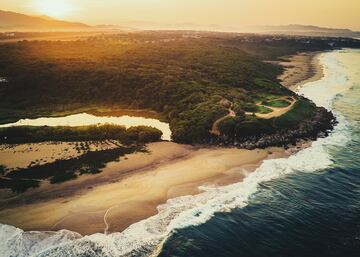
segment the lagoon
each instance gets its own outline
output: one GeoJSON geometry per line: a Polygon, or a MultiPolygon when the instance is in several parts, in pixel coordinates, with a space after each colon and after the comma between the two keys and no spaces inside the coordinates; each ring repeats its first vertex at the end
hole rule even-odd
{"type": "Polygon", "coordinates": [[[0,128],[16,126],[68,126],[72,127],[81,126],[106,124],[121,125],[127,127],[125,128],[136,126],[148,126],[156,128],[163,132],[162,139],[170,141],[171,139],[171,131],[168,123],[162,122],[156,119],[130,116],[126,115],[115,117],[117,116],[111,116],[101,117],[86,113],[80,113],[62,117],[44,117],[33,119],[21,119],[15,123],[11,123],[0,125],[0,128]]]}

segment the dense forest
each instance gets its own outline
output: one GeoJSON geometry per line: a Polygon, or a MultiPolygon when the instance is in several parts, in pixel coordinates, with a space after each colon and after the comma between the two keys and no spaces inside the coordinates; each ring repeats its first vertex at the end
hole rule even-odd
{"type": "MultiPolygon", "coordinates": [[[[231,102],[237,115],[220,126],[225,134],[237,127],[237,134],[257,133],[261,120],[245,113],[261,111],[255,103],[279,97],[294,95],[291,91],[281,86],[277,78],[281,71],[281,67],[273,63],[267,62],[296,52],[326,50],[342,47],[360,47],[360,41],[348,39],[292,37],[221,33],[179,32],[141,32],[99,36],[77,41],[62,42],[38,41],[25,41],[0,45],[0,76],[6,78],[8,82],[0,84],[0,123],[14,121],[20,118],[89,106],[146,109],[155,111],[170,124],[174,141],[188,143],[206,143],[214,138],[209,132],[214,121],[228,113],[228,108],[220,103],[225,99],[231,102]]],[[[280,127],[294,126],[301,121],[304,114],[308,117],[316,107],[309,102],[305,112],[295,109],[305,107],[301,104],[294,107],[292,122],[282,122],[278,120],[267,121],[265,126],[261,126],[261,133],[270,132],[280,127]]]]}
{"type": "Polygon", "coordinates": [[[22,126],[16,127],[0,128],[0,143],[12,144],[33,143],[52,141],[70,142],[83,141],[93,141],[116,140],[125,145],[136,144],[140,144],[158,141],[161,139],[162,133],[161,131],[155,128],[144,126],[139,126],[127,128],[123,126],[107,124],[102,125],[94,125],[74,127],[66,127],[60,126],[56,127],[40,126],[22,126]]]}

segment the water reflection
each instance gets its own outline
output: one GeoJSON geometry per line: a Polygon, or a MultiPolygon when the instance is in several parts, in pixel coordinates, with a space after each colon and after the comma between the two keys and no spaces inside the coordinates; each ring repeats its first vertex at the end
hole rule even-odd
{"type": "Polygon", "coordinates": [[[171,133],[170,129],[169,124],[160,121],[156,119],[147,118],[139,117],[132,117],[127,115],[116,117],[100,117],[85,113],[77,114],[62,117],[46,117],[34,119],[22,119],[14,123],[0,125],[0,127],[23,126],[70,126],[74,127],[77,126],[81,126],[103,124],[107,123],[109,124],[122,125],[126,127],[139,126],[150,126],[161,130],[163,134],[162,139],[165,140],[171,140],[171,133]]]}

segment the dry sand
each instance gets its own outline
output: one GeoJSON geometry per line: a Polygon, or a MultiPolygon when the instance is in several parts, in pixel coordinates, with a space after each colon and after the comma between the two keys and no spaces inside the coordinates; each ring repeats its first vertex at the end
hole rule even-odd
{"type": "Polygon", "coordinates": [[[277,100],[284,100],[290,103],[290,105],[286,107],[273,107],[261,104],[262,103],[257,103],[258,106],[262,106],[264,107],[272,110],[272,112],[268,113],[263,113],[265,114],[260,113],[256,113],[248,112],[244,113],[247,115],[251,115],[255,114],[255,116],[264,119],[270,119],[272,118],[281,116],[291,110],[297,101],[294,97],[290,97],[293,99],[290,101],[286,98],[288,97],[283,97],[281,98],[272,100],[272,101],[277,100]]]}
{"type": "Polygon", "coordinates": [[[66,159],[75,158],[83,154],[88,151],[96,151],[116,148],[118,144],[111,141],[107,141],[103,142],[56,142],[34,143],[29,144],[7,145],[0,145],[0,164],[11,170],[21,168],[25,168],[32,165],[40,165],[66,159]]]}
{"type": "Polygon", "coordinates": [[[321,53],[319,52],[312,52],[310,53],[301,53],[297,55],[289,56],[291,57],[282,58],[283,61],[277,63],[285,68],[285,72],[278,77],[278,78],[283,86],[287,87],[295,91],[298,87],[306,83],[319,80],[323,77],[323,68],[318,58],[321,53]]]}
{"type": "MultiPolygon", "coordinates": [[[[200,149],[168,142],[150,144],[149,148],[152,154],[138,153],[129,155],[127,159],[119,162],[109,164],[99,176],[106,177],[117,177],[117,181],[110,183],[98,182],[98,180],[82,178],[54,186],[63,191],[67,191],[67,197],[59,197],[50,194],[55,188],[48,188],[36,189],[21,196],[21,199],[27,198],[29,204],[25,204],[11,200],[10,208],[3,208],[0,212],[0,222],[13,225],[28,230],[51,230],[68,229],[84,234],[91,234],[97,232],[108,232],[121,231],[133,223],[150,216],[156,214],[158,205],[173,197],[199,193],[198,186],[206,184],[226,184],[241,180],[245,175],[256,167],[263,160],[269,157],[268,150],[245,150],[233,148],[204,148],[200,149]],[[38,189],[48,196],[40,201],[36,198],[39,193],[38,189]],[[81,185],[81,189],[73,185],[81,185]],[[86,188],[84,183],[87,179],[86,188]]],[[[271,151],[278,154],[285,154],[284,149],[274,147],[271,151]]]]}

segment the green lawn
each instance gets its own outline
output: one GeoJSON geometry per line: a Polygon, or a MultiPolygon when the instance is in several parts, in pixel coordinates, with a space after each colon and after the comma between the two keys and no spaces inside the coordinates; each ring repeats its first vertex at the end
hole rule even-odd
{"type": "Polygon", "coordinates": [[[298,100],[294,105],[294,107],[289,111],[280,117],[274,118],[273,122],[273,126],[281,128],[286,127],[291,128],[289,127],[295,126],[299,123],[306,118],[308,118],[312,116],[316,107],[314,104],[308,101],[304,100],[298,100]]]}
{"type": "Polygon", "coordinates": [[[263,101],[262,104],[268,106],[278,108],[283,108],[288,107],[291,103],[285,100],[275,100],[273,101],[263,101]]]}
{"type": "Polygon", "coordinates": [[[263,114],[267,114],[273,112],[271,109],[264,106],[258,106],[258,113],[263,114]]]}

